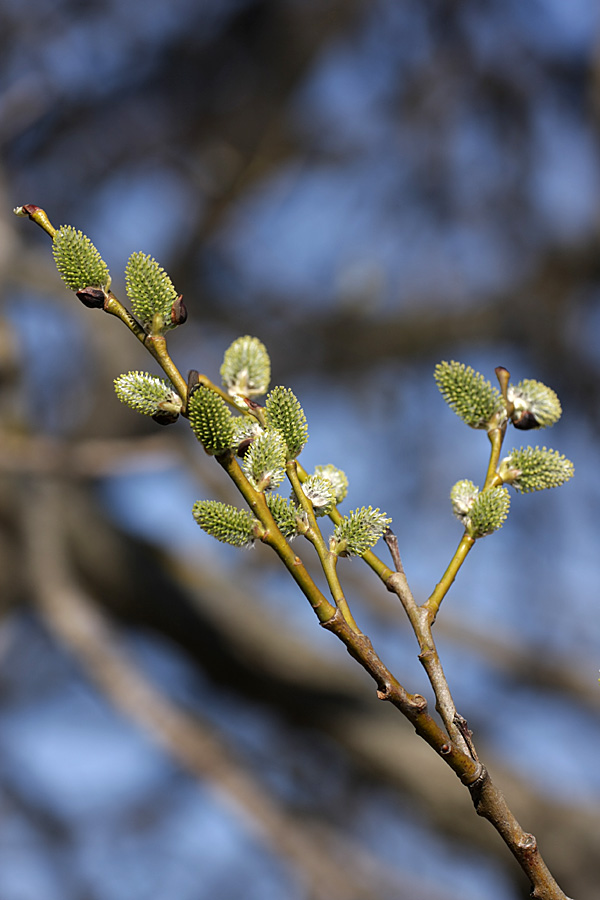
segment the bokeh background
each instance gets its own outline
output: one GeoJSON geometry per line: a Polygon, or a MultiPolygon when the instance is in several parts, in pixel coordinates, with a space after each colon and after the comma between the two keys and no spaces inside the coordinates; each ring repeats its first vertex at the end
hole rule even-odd
{"type": "MultiPolygon", "coordinates": [[[[600,225],[600,8],[595,0],[143,0],[2,0],[0,7],[0,429],[0,900],[286,900],[367,898],[425,900],[515,900],[529,895],[522,876],[490,826],[475,816],[465,790],[395,712],[376,702],[372,684],[326,632],[264,547],[234,553],[200,533],[189,513],[197,498],[233,498],[219,468],[201,452],[183,422],[164,430],[120,405],[111,387],[115,376],[131,369],[157,369],[118,321],[81,307],[57,279],[46,234],[10,212],[24,202],[43,206],[56,226],[67,222],[87,232],[109,264],[116,293],[124,296],[122,270],[131,251],[154,254],[184,295],[190,319],[168,342],[182,372],[193,367],[216,379],[224,349],[240,334],[258,335],[271,351],[274,382],[291,386],[305,407],[311,435],[302,464],[335,463],[346,471],[352,489],[343,509],[371,503],[392,515],[409,581],[420,600],[432,591],[461,536],[447,497],[457,479],[483,480],[487,456],[486,436],[465,428],[442,401],[431,376],[436,361],[456,358],[492,377],[496,365],[551,385],[563,400],[564,416],[550,433],[508,433],[508,445],[549,444],[575,461],[576,478],[562,489],[514,499],[506,527],[478,544],[448,597],[436,628],[447,676],[489,769],[570,897],[595,900],[600,879],[600,700],[599,517],[600,225]]],[[[353,611],[385,660],[410,690],[430,694],[399,604],[354,561],[342,566],[353,611]]]]}

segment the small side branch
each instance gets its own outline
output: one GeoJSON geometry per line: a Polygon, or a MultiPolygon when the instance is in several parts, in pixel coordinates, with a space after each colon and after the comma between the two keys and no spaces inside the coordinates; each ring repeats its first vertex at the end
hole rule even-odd
{"type": "Polygon", "coordinates": [[[426,671],[436,698],[436,708],[446,728],[448,736],[465,753],[477,759],[460,726],[460,720],[442,666],[432,634],[429,611],[416,603],[407,581],[401,559],[396,535],[389,528],[384,537],[397,571],[386,579],[386,587],[398,596],[407,615],[419,644],[419,659],[426,671]]]}
{"type": "Polygon", "coordinates": [[[440,606],[444,598],[447,594],[455,579],[458,572],[475,543],[475,539],[465,532],[444,574],[431,595],[423,606],[429,617],[431,625],[435,622],[440,606]]]}

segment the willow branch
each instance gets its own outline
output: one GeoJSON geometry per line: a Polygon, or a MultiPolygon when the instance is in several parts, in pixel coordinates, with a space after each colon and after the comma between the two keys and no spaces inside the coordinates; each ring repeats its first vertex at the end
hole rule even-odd
{"type": "Polygon", "coordinates": [[[431,624],[433,624],[438,613],[441,604],[453,583],[468,554],[475,544],[475,539],[465,532],[462,537],[456,550],[445,572],[427,601],[423,604],[423,608],[427,611],[431,624]]]}
{"type": "Polygon", "coordinates": [[[322,900],[361,900],[368,889],[362,872],[349,859],[343,867],[329,849],[330,838],[310,833],[269,794],[212,728],[178,708],[150,683],[130,659],[114,628],[73,578],[66,561],[63,536],[57,524],[63,519],[59,511],[60,483],[38,482],[34,497],[27,503],[23,518],[33,591],[38,609],[49,629],[75,657],[88,677],[98,686],[113,704],[141,727],[180,765],[193,776],[209,783],[252,828],[258,826],[272,848],[290,861],[310,884],[315,896],[322,900]]]}
{"type": "Polygon", "coordinates": [[[308,519],[309,527],[304,536],[312,543],[315,548],[333,598],[337,607],[341,612],[349,626],[356,632],[360,630],[350,610],[337,573],[337,555],[331,552],[323,537],[315,516],[312,504],[302,489],[298,474],[296,460],[291,460],[285,468],[296,497],[308,519]]]}
{"type": "Polygon", "coordinates": [[[383,537],[390,550],[396,569],[386,580],[386,587],[397,595],[408,617],[419,644],[419,659],[425,669],[436,699],[436,708],[446,728],[448,735],[465,753],[469,753],[476,759],[473,748],[467,740],[461,727],[463,720],[458,715],[433,637],[431,627],[431,622],[427,609],[417,604],[411,591],[402,565],[396,536],[390,529],[383,537]]]}
{"type": "MultiPolygon", "coordinates": [[[[447,731],[430,716],[425,699],[417,694],[409,694],[383,663],[368,638],[358,630],[339,589],[335,567],[331,567],[316,536],[320,534],[312,509],[307,512],[313,532],[313,537],[337,605],[333,605],[321,592],[278,528],[262,494],[256,491],[245,476],[231,450],[217,456],[218,461],[236,485],[261,525],[260,538],[274,549],[312,606],[322,626],[333,632],[376,683],[378,698],[392,703],[413,725],[417,733],[450,767],[469,789],[477,812],[492,823],[518,861],[531,883],[531,897],[537,900],[568,900],[548,870],[538,850],[535,838],[524,831],[510,811],[502,794],[493,784],[487,771],[476,758],[464,721],[458,717],[438,656],[431,630],[441,603],[473,545],[475,540],[466,531],[444,575],[427,601],[420,606],[414,602],[397,553],[397,572],[393,572],[369,551],[362,556],[389,588],[400,598],[419,641],[420,657],[436,695],[436,706],[447,731]]],[[[105,310],[121,319],[161,365],[185,403],[187,398],[187,385],[168,354],[164,338],[148,334],[112,294],[107,294],[105,310]]],[[[489,431],[491,450],[484,491],[494,484],[506,423],[498,421],[489,431]]],[[[55,232],[42,209],[31,206],[19,208],[20,214],[27,214],[52,236],[55,232]]],[[[294,469],[290,474],[300,503],[302,499],[294,469]]],[[[502,369],[499,378],[505,395],[508,374],[502,369]]],[[[335,509],[330,518],[340,520],[335,509]]],[[[301,481],[305,473],[299,469],[298,477],[301,481]]]]}

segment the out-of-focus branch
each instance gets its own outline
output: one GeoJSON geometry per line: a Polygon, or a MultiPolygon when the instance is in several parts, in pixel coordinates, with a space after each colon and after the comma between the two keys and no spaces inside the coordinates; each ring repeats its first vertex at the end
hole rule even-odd
{"type": "Polygon", "coordinates": [[[90,478],[114,474],[132,467],[139,471],[160,469],[176,458],[177,442],[160,435],[127,439],[104,439],[92,438],[79,441],[70,441],[46,435],[27,436],[11,431],[0,430],[0,473],[19,475],[65,475],[69,477],[90,478]]]}

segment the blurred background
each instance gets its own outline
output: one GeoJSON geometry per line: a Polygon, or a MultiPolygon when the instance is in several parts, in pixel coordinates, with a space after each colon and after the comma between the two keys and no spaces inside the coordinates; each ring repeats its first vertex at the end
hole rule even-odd
{"type": "MultiPolygon", "coordinates": [[[[391,514],[409,581],[418,599],[428,597],[462,535],[447,496],[460,477],[483,483],[489,448],[484,434],[466,429],[441,400],[431,374],[439,359],[458,359],[492,378],[495,365],[551,385],[560,395],[565,415],[550,433],[509,431],[506,446],[549,445],[575,461],[576,478],[560,490],[515,497],[506,527],[477,545],[447,598],[436,626],[439,648],[459,711],[467,718],[482,757],[569,897],[594,900],[600,878],[600,766],[598,475],[600,335],[600,8],[594,0],[401,0],[28,0],[0,4],[0,598],[0,900],[286,900],[371,898],[397,900],[515,900],[529,896],[524,878],[490,825],[476,817],[465,789],[395,711],[376,701],[373,685],[317,620],[265,547],[231,552],[199,531],[189,511],[197,498],[235,499],[219,467],[202,453],[183,421],[165,430],[119,404],[112,379],[131,368],[158,372],[152,360],[116,320],[81,307],[58,279],[46,234],[10,211],[25,202],[43,206],[56,226],[67,222],[87,233],[110,265],[115,293],[124,298],[123,267],[133,250],[149,252],[166,268],[189,309],[189,322],[168,340],[181,371],[194,367],[217,380],[223,351],[240,334],[258,335],[271,351],[274,384],[289,385],[304,404],[311,436],[302,465],[335,463],[349,475],[350,494],[341,510],[372,504],[391,514]]],[[[340,566],[354,615],[407,689],[431,696],[400,606],[355,559],[340,566]]]]}

